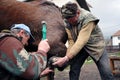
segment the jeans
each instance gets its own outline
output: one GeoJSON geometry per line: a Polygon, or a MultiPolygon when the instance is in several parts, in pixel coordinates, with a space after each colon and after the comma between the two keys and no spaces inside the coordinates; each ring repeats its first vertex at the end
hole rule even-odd
{"type": "MultiPolygon", "coordinates": [[[[83,49],[82,48],[81,52],[72,59],[70,65],[70,69],[69,76],[70,80],[79,80],[79,76],[80,74],[81,68],[83,64],[87,58],[89,56],[91,56],[83,49]]],[[[114,78],[111,70],[109,64],[110,66],[108,55],[107,57],[107,53],[105,50],[104,52],[98,61],[97,61],[92,58],[94,62],[95,62],[100,74],[101,78],[101,80],[114,80],[114,78]]]]}

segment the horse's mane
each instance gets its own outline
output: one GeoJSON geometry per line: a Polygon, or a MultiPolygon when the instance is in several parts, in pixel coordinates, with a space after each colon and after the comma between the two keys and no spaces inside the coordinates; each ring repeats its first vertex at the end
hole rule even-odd
{"type": "Polygon", "coordinates": [[[40,5],[45,6],[49,6],[54,7],[58,9],[60,12],[60,7],[59,7],[54,3],[50,1],[44,0],[27,0],[29,1],[23,1],[27,3],[27,2],[31,4],[37,4],[38,7],[40,5]]]}
{"type": "Polygon", "coordinates": [[[59,9],[61,9],[59,7],[52,2],[50,1],[42,0],[40,3],[40,5],[46,6],[47,5],[54,6],[59,9]]]}
{"type": "Polygon", "coordinates": [[[45,5],[50,5],[58,7],[57,5],[56,5],[52,2],[49,1],[45,1],[40,4],[45,5]]]}

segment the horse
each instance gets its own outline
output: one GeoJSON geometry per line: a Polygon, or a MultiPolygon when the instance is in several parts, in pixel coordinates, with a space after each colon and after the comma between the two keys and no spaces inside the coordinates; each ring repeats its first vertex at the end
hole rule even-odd
{"type": "Polygon", "coordinates": [[[37,50],[37,46],[40,41],[42,38],[42,21],[45,21],[47,25],[47,36],[48,42],[50,46],[50,51],[46,54],[48,55],[48,59],[53,56],[57,56],[61,57],[65,56],[66,51],[67,49],[65,45],[65,44],[67,40],[67,34],[65,30],[65,26],[63,20],[59,7],[58,7],[54,4],[48,1],[44,0],[40,0],[28,2],[21,2],[14,0],[0,0],[0,19],[0,31],[4,29],[10,29],[10,27],[14,24],[22,23],[28,25],[31,30],[32,33],[35,38],[35,42],[34,43],[29,45],[29,48],[27,45],[26,49],[29,51],[35,51],[37,50]]]}
{"type": "MultiPolygon", "coordinates": [[[[0,24],[0,30],[5,29],[10,29],[10,27],[12,24],[23,23],[29,26],[33,35],[34,35],[36,41],[33,44],[37,45],[41,39],[42,37],[42,21],[46,21],[47,25],[47,38],[49,42],[51,48],[49,52],[48,51],[48,55],[49,53],[53,55],[60,56],[64,56],[66,51],[66,47],[65,44],[67,39],[67,35],[65,31],[65,26],[59,8],[52,3],[44,0],[28,2],[21,2],[14,0],[1,0],[0,3],[0,10],[1,8],[0,15],[0,19],[1,17],[0,24]]],[[[35,48],[34,50],[36,50],[35,48]]]]}
{"type": "MultiPolygon", "coordinates": [[[[10,29],[10,27],[14,24],[21,23],[26,24],[30,28],[32,33],[35,38],[35,42],[32,44],[28,44],[30,45],[25,48],[29,51],[35,51],[37,50],[37,46],[40,41],[42,38],[42,21],[45,21],[47,25],[47,38],[50,45],[50,51],[46,54],[48,55],[48,59],[53,56],[61,57],[65,56],[66,51],[67,49],[65,45],[65,44],[67,40],[67,34],[65,30],[65,26],[63,20],[60,10],[60,8],[53,3],[50,2],[45,0],[35,0],[37,1],[31,0],[27,2],[21,2],[14,0],[0,0],[0,19],[0,31],[4,29],[10,29]]],[[[54,73],[52,76],[52,79],[48,79],[51,80],[55,80],[53,79],[54,73]]]]}

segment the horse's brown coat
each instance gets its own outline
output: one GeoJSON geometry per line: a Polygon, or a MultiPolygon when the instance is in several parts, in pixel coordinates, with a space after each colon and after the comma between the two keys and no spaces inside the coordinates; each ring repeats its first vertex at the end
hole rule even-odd
{"type": "Polygon", "coordinates": [[[15,0],[0,0],[0,30],[5,29],[10,29],[10,26],[13,24],[19,23],[23,23],[29,26],[36,40],[34,44],[38,44],[39,40],[40,41],[42,36],[41,29],[42,28],[41,21],[46,21],[47,23],[47,38],[48,38],[51,49],[49,52],[50,54],[60,56],[64,56],[66,52],[66,48],[64,44],[66,42],[67,38],[66,32],[65,31],[64,24],[62,19],[61,14],[58,8],[53,4],[48,3],[43,0],[30,2],[19,2],[15,0]]]}

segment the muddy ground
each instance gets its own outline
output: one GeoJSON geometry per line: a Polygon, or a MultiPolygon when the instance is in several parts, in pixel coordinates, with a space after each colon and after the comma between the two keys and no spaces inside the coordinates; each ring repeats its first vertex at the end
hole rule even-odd
{"type": "MultiPolygon", "coordinates": [[[[82,80],[101,80],[100,77],[98,70],[95,64],[93,62],[89,64],[89,63],[83,65],[81,72],[81,74],[79,79],[82,80]]],[[[64,70],[65,71],[59,72],[61,71],[56,71],[55,76],[55,80],[69,80],[69,67],[64,70]]],[[[113,75],[115,76],[115,80],[120,80],[120,74],[116,74],[118,75],[113,75]]]]}

